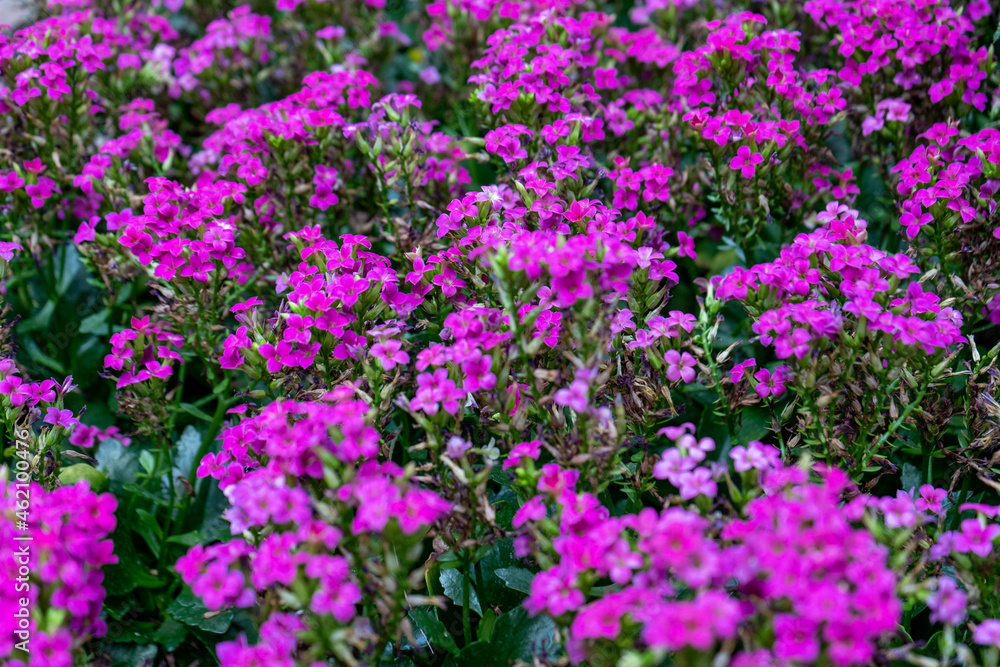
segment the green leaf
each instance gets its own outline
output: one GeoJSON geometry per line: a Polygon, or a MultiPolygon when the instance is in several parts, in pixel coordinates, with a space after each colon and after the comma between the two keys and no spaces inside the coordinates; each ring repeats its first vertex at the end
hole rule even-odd
{"type": "Polygon", "coordinates": [[[189,587],[185,586],[182,592],[166,610],[169,615],[176,620],[189,626],[195,627],[210,633],[219,634],[223,633],[228,629],[233,618],[234,613],[231,608],[220,612],[209,612],[201,600],[195,596],[189,587]]]}
{"type": "Polygon", "coordinates": [[[493,467],[490,471],[490,478],[503,487],[507,487],[509,488],[513,486],[512,475],[508,472],[503,471],[500,467],[493,467]]]}
{"type": "Polygon", "coordinates": [[[182,624],[172,619],[167,619],[150,638],[162,645],[167,652],[173,652],[181,645],[188,635],[186,627],[182,624]]]}
{"type": "Polygon", "coordinates": [[[903,463],[902,468],[901,483],[902,481],[902,489],[908,491],[909,489],[919,487],[922,479],[921,470],[916,466],[910,463],[903,463]]]}
{"type": "Polygon", "coordinates": [[[65,485],[70,485],[74,484],[80,480],[86,480],[89,484],[92,491],[101,492],[107,489],[108,484],[108,480],[106,476],[98,470],[87,464],[83,463],[79,463],[74,465],[63,467],[58,476],[60,482],[65,485]]]}
{"type": "Polygon", "coordinates": [[[723,236],[722,239],[723,242],[720,249],[724,251],[733,251],[738,258],[745,264],[746,263],[746,259],[744,251],[736,242],[733,238],[727,236],[723,236]]]}
{"type": "Polygon", "coordinates": [[[534,577],[533,573],[527,569],[514,567],[510,568],[502,568],[495,570],[496,575],[506,584],[508,588],[527,594],[531,593],[531,583],[534,577]]]}
{"type": "Polygon", "coordinates": [[[454,639],[443,624],[437,617],[433,608],[429,607],[419,607],[409,612],[409,617],[414,629],[414,634],[418,640],[422,637],[431,645],[445,650],[454,655],[458,655],[459,649],[454,639]]]}
{"type": "MultiPolygon", "coordinates": [[[[16,332],[22,334],[33,331],[48,329],[50,323],[56,307],[56,302],[50,299],[42,308],[27,318],[18,322],[15,329],[16,332]]],[[[21,342],[26,342],[30,339],[21,342]]]]}
{"type": "Polygon", "coordinates": [[[122,485],[122,490],[130,494],[138,496],[158,505],[168,506],[170,504],[167,500],[144,489],[140,485],[133,483],[127,483],[122,485]]]}
{"type": "Polygon", "coordinates": [[[505,581],[498,576],[497,570],[505,568],[517,568],[520,564],[513,551],[513,540],[509,538],[497,541],[477,565],[482,568],[483,582],[482,600],[490,606],[498,606],[502,608],[509,608],[520,604],[523,600],[523,594],[510,588],[505,581]]]}
{"type": "Polygon", "coordinates": [[[66,293],[70,286],[74,283],[74,279],[81,270],[85,270],[80,259],[79,253],[74,244],[68,244],[60,247],[61,252],[58,253],[58,283],[56,286],[56,294],[61,297],[66,293]]]}
{"type": "Polygon", "coordinates": [[[105,578],[104,583],[108,596],[127,595],[137,588],[157,588],[162,586],[165,582],[152,574],[149,568],[143,564],[138,553],[134,547],[128,530],[120,525],[112,536],[114,547],[114,552],[118,559],[118,563],[104,567],[105,578]]]}
{"type": "MultiPolygon", "coordinates": [[[[463,573],[458,569],[448,569],[440,571],[440,579],[445,595],[449,597],[457,606],[461,607],[463,599],[463,573]]],[[[482,610],[475,587],[470,580],[470,594],[469,599],[470,605],[470,609],[482,616],[482,610]]]]}
{"type": "Polygon", "coordinates": [[[103,441],[93,455],[98,462],[98,468],[109,478],[111,491],[121,498],[123,485],[134,481],[136,473],[139,471],[138,454],[137,450],[124,447],[117,439],[108,439],[103,441]]]}
{"type": "Polygon", "coordinates": [[[437,560],[438,567],[442,570],[457,568],[462,566],[463,562],[455,552],[449,551],[439,556],[437,560]]]}
{"type": "Polygon", "coordinates": [[[93,335],[108,335],[108,329],[107,320],[110,314],[109,309],[105,308],[82,319],[79,327],[78,332],[82,334],[93,335]]]}
{"type": "Polygon", "coordinates": [[[166,542],[181,544],[189,547],[206,540],[205,536],[197,531],[193,531],[184,534],[171,536],[167,538],[166,542]]]}
{"type": "Polygon", "coordinates": [[[520,606],[500,616],[497,620],[492,641],[493,646],[501,647],[508,661],[522,660],[531,663],[533,655],[545,653],[551,658],[557,654],[560,645],[557,639],[555,622],[548,616],[529,617],[527,610],[520,606]]]}
{"type": "Polygon", "coordinates": [[[518,508],[518,499],[517,495],[512,488],[506,487],[502,487],[500,491],[491,495],[490,500],[490,504],[495,508],[497,525],[502,528],[510,530],[512,527],[512,520],[518,508]]]}
{"type": "Polygon", "coordinates": [[[162,530],[157,521],[156,516],[146,510],[140,508],[135,511],[140,520],[136,524],[132,526],[133,530],[141,536],[155,557],[159,558],[160,554],[160,547],[162,540],[162,530]]]}
{"type": "Polygon", "coordinates": [[[202,435],[197,429],[192,426],[188,426],[182,433],[175,446],[173,454],[173,458],[174,476],[186,476],[189,474],[202,443],[202,435]]]}
{"type": "Polygon", "coordinates": [[[476,636],[485,641],[490,641],[492,636],[496,621],[496,613],[491,609],[487,609],[479,624],[476,636]]]}
{"type": "Polygon", "coordinates": [[[29,337],[23,337],[18,340],[27,352],[32,361],[53,371],[61,375],[68,374],[65,366],[58,361],[44,353],[35,341],[29,337]]]}
{"type": "Polygon", "coordinates": [[[210,423],[213,418],[196,406],[192,404],[183,402],[178,405],[182,410],[195,417],[210,423]]]}
{"type": "Polygon", "coordinates": [[[154,455],[148,450],[143,450],[139,456],[139,464],[147,474],[152,474],[155,470],[156,465],[154,455]]]}
{"type": "Polygon", "coordinates": [[[490,641],[479,640],[464,647],[458,657],[450,660],[447,664],[458,666],[471,665],[478,667],[507,667],[519,660],[532,664],[534,656],[544,653],[551,659],[559,657],[560,645],[556,637],[556,627],[554,621],[546,616],[531,618],[523,607],[518,607],[498,617],[494,626],[490,641]]]}
{"type": "Polygon", "coordinates": [[[738,441],[744,444],[755,440],[760,441],[768,434],[771,423],[771,417],[768,411],[760,408],[750,407],[743,410],[740,432],[738,441]]]}
{"type": "Polygon", "coordinates": [[[154,644],[135,645],[131,644],[114,644],[108,651],[112,667],[151,667],[158,652],[158,647],[154,644]]]}
{"type": "Polygon", "coordinates": [[[214,540],[228,540],[231,536],[230,524],[225,518],[223,513],[230,507],[229,501],[217,484],[207,484],[207,497],[202,516],[202,523],[198,531],[209,541],[214,540]]]}

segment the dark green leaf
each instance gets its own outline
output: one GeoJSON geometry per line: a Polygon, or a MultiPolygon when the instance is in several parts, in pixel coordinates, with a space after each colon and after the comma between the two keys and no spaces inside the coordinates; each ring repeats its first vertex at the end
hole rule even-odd
{"type": "Polygon", "coordinates": [[[499,467],[493,467],[490,471],[490,478],[499,484],[504,487],[512,487],[513,484],[510,473],[504,471],[499,467]]]}
{"type": "Polygon", "coordinates": [[[483,617],[480,621],[477,632],[477,637],[484,641],[490,641],[492,636],[496,621],[496,613],[491,609],[487,609],[485,612],[483,617]]]}
{"type": "Polygon", "coordinates": [[[109,651],[109,655],[112,667],[151,667],[158,652],[158,647],[154,644],[146,644],[142,645],[128,644],[114,644],[109,651]]]}
{"type": "Polygon", "coordinates": [[[234,612],[230,609],[219,612],[209,612],[201,600],[195,596],[189,587],[185,586],[182,592],[166,610],[169,615],[176,620],[187,625],[198,628],[207,632],[218,634],[224,633],[228,628],[233,618],[234,612]]]}
{"type": "Polygon", "coordinates": [[[120,525],[112,536],[114,547],[114,552],[118,559],[118,563],[104,567],[105,578],[104,583],[108,596],[126,595],[137,588],[156,588],[162,586],[165,582],[152,574],[149,567],[145,566],[133,545],[131,537],[127,529],[120,525]]]}
{"type": "MultiPolygon", "coordinates": [[[[440,571],[440,579],[445,595],[449,597],[457,606],[461,607],[463,599],[463,573],[458,569],[448,569],[440,571]]],[[[473,582],[470,581],[470,597],[469,595],[470,609],[482,616],[482,609],[473,582]]]]}
{"type": "Polygon", "coordinates": [[[498,606],[505,609],[521,604],[524,596],[519,592],[510,588],[497,574],[498,569],[519,567],[520,563],[513,553],[513,539],[505,539],[496,542],[487,554],[483,557],[478,566],[482,568],[483,582],[482,600],[490,606],[498,606]]]}
{"type": "Polygon", "coordinates": [[[27,352],[32,361],[53,371],[61,375],[68,374],[65,366],[55,359],[45,354],[34,340],[29,337],[24,337],[20,339],[22,346],[27,352]]]}
{"type": "Polygon", "coordinates": [[[499,617],[495,626],[492,644],[498,648],[502,647],[502,652],[508,661],[523,660],[530,663],[533,655],[545,653],[550,657],[558,650],[559,644],[556,638],[556,626],[553,620],[547,616],[530,617],[525,609],[519,606],[499,617]]]}
{"type": "Polygon", "coordinates": [[[155,557],[159,558],[160,554],[160,545],[162,541],[162,530],[155,516],[148,511],[140,508],[136,510],[139,521],[132,526],[133,530],[141,536],[155,557]]]}
{"type": "Polygon", "coordinates": [[[56,286],[56,294],[60,297],[64,295],[73,283],[78,273],[84,268],[80,260],[80,256],[74,244],[67,244],[60,246],[60,250],[57,254],[58,268],[58,283],[56,286]]]}
{"type": "Polygon", "coordinates": [[[107,319],[111,311],[105,308],[82,319],[78,330],[80,334],[95,335],[108,335],[108,330],[107,319]]]}
{"type": "Polygon", "coordinates": [[[759,441],[765,438],[769,430],[771,423],[771,417],[768,411],[760,408],[750,407],[743,410],[741,426],[739,433],[738,441],[744,444],[755,440],[759,441]]]}
{"type": "Polygon", "coordinates": [[[188,426],[182,433],[175,446],[173,456],[174,476],[185,476],[189,475],[201,446],[202,442],[202,434],[192,426],[188,426]]]}
{"type": "Polygon", "coordinates": [[[187,635],[186,627],[182,624],[174,620],[167,619],[151,637],[153,640],[162,645],[167,652],[175,651],[183,642],[187,635]]]}
{"type": "Polygon", "coordinates": [[[200,419],[210,423],[212,421],[212,417],[194,405],[182,402],[178,405],[182,410],[200,419]]]}
{"type": "Polygon", "coordinates": [[[158,505],[166,506],[170,504],[167,500],[146,490],[139,485],[134,483],[127,483],[122,485],[122,490],[128,493],[138,496],[158,505]]]}
{"type": "Polygon", "coordinates": [[[457,656],[459,652],[457,644],[442,622],[438,619],[433,608],[429,607],[421,607],[410,611],[409,617],[413,625],[415,637],[419,640],[423,637],[428,644],[445,650],[457,656]]]}
{"type": "Polygon", "coordinates": [[[527,594],[531,593],[531,583],[534,577],[533,573],[527,569],[514,567],[510,568],[502,568],[495,570],[496,575],[506,584],[508,588],[527,594]]]}
{"type": "Polygon", "coordinates": [[[20,334],[24,334],[33,331],[47,329],[55,312],[56,302],[49,299],[43,307],[32,315],[32,316],[18,322],[15,330],[20,334]]]}
{"type": "Polygon", "coordinates": [[[473,665],[477,667],[508,667],[519,660],[531,663],[534,656],[544,653],[550,658],[558,657],[559,645],[556,636],[556,627],[551,618],[544,616],[531,618],[523,607],[518,607],[498,617],[493,629],[491,641],[479,640],[463,648],[459,656],[445,664],[458,666],[473,665]]]}
{"type": "Polygon", "coordinates": [[[199,531],[193,531],[184,534],[171,536],[167,538],[166,542],[181,544],[189,547],[207,540],[199,531]]]}
{"type": "Polygon", "coordinates": [[[920,469],[916,466],[910,463],[904,463],[902,466],[902,476],[901,474],[902,489],[907,490],[918,487],[920,486],[922,477],[920,469]]]}
{"type": "Polygon", "coordinates": [[[111,491],[120,496],[124,484],[134,482],[136,474],[139,470],[138,451],[123,446],[120,441],[113,439],[107,439],[102,442],[94,455],[98,463],[98,468],[109,478],[111,491]]]}

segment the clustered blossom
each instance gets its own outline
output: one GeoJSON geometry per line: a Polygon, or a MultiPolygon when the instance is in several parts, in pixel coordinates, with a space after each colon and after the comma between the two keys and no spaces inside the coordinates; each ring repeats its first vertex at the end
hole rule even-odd
{"type": "MultiPolygon", "coordinates": [[[[584,661],[595,641],[617,639],[634,623],[641,627],[641,641],[649,647],[678,651],[685,647],[707,652],[720,641],[736,637],[738,628],[758,614],[773,614],[775,637],[771,648],[746,645],[743,652],[766,651],[769,661],[812,663],[824,650],[837,665],[861,665],[872,659],[878,638],[894,630],[902,609],[895,595],[895,577],[886,564],[888,552],[864,530],[855,528],[837,504],[848,478],[838,470],[827,470],[823,484],[807,483],[805,471],[783,467],[768,453],[771,462],[760,467],[771,479],[763,484],[768,494],[751,501],[745,508],[746,519],[731,521],[716,535],[705,518],[683,508],[645,509],[638,514],[612,518],[592,495],[574,490],[578,479],[569,471],[548,470],[538,485],[542,494],[524,504],[515,519],[515,525],[545,518],[545,503],[550,501],[558,517],[558,535],[551,542],[557,564],[535,576],[526,605],[530,612],[571,617],[569,650],[574,661],[584,661]],[[607,577],[615,585],[597,598],[586,594],[592,584],[607,577]],[[680,590],[691,594],[678,599],[680,590]]],[[[712,443],[704,440],[687,444],[693,452],[712,443]]],[[[745,460],[744,455],[734,453],[734,460],[745,460]]]]}
{"type": "Polygon", "coordinates": [[[1000,165],[1000,132],[992,128],[983,130],[973,135],[961,137],[956,123],[937,123],[919,136],[925,141],[909,155],[892,168],[899,176],[897,192],[904,197],[899,221],[909,239],[917,237],[927,224],[933,223],[937,232],[991,218],[997,206],[993,196],[998,188],[996,178],[1000,165]]]}
{"type": "Polygon", "coordinates": [[[117,500],[110,494],[96,494],[83,481],[49,491],[36,483],[27,484],[24,491],[9,469],[0,469],[0,536],[6,545],[0,556],[0,619],[0,655],[9,656],[15,644],[28,637],[32,651],[25,663],[15,660],[4,663],[12,666],[25,665],[29,667],[73,667],[71,648],[89,636],[101,636],[108,631],[102,612],[105,595],[102,567],[118,562],[110,535],[115,530],[117,500]],[[20,627],[17,613],[22,608],[29,610],[28,627],[20,627]],[[54,627],[49,619],[61,612],[64,620],[54,627]],[[26,527],[20,525],[19,512],[27,516],[26,527]],[[30,542],[18,542],[19,537],[31,537],[30,542]],[[18,550],[26,544],[26,559],[18,550]],[[19,602],[26,597],[31,601],[26,607],[19,602]],[[24,636],[14,634],[18,630],[28,630],[24,636]]]}
{"type": "Polygon", "coordinates": [[[183,360],[177,349],[183,344],[183,337],[165,330],[162,326],[151,323],[149,317],[139,318],[132,317],[131,327],[111,336],[111,351],[104,359],[105,370],[118,374],[116,385],[119,389],[154,379],[165,380],[173,374],[172,362],[183,360]]]}
{"type": "Polygon", "coordinates": [[[866,329],[886,333],[897,344],[920,347],[928,356],[963,341],[961,333],[962,315],[952,308],[940,306],[941,297],[925,291],[920,281],[906,280],[919,271],[910,258],[902,254],[890,255],[864,243],[866,221],[858,219],[858,211],[833,203],[819,217],[825,226],[807,235],[801,235],[773,262],[735,271],[717,280],[716,295],[721,299],[738,299],[754,306],[770,298],[777,303],[756,313],[753,329],[763,344],[772,346],[778,359],[802,358],[824,339],[834,339],[866,329]]]}
{"type": "MultiPolygon", "coordinates": [[[[391,520],[405,536],[416,535],[449,511],[451,505],[435,493],[408,482],[404,470],[393,464],[377,462],[379,433],[367,423],[368,405],[342,395],[315,402],[276,401],[222,433],[223,451],[205,456],[198,469],[198,478],[215,478],[232,506],[225,513],[234,536],[260,533],[259,537],[207,546],[197,545],[177,562],[177,570],[209,609],[252,606],[260,593],[279,588],[311,591],[307,606],[314,619],[332,616],[339,624],[349,624],[355,618],[364,582],[358,578],[351,560],[337,552],[342,545],[355,543],[361,536],[383,533],[391,520]],[[343,482],[325,493],[315,494],[306,480],[321,480],[330,473],[328,455],[341,464],[336,473],[343,482]],[[323,509],[332,501],[339,510],[323,509]],[[279,528],[262,536],[266,527],[279,528]]],[[[220,650],[220,658],[232,652],[238,649],[220,650]]],[[[344,553],[358,554],[356,547],[344,553]]]]}

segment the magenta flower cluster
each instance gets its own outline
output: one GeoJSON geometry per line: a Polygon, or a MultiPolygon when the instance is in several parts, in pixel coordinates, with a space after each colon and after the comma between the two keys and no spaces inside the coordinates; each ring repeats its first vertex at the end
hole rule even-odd
{"type": "Polygon", "coordinates": [[[0,584],[4,593],[0,599],[0,654],[9,655],[16,644],[30,638],[32,650],[28,660],[7,662],[12,666],[43,667],[73,667],[72,650],[90,634],[101,636],[108,630],[102,611],[105,596],[102,567],[118,561],[109,538],[116,525],[115,512],[117,501],[111,494],[96,494],[83,482],[49,491],[37,484],[20,485],[12,478],[0,481],[0,537],[5,545],[0,556],[0,584]],[[51,619],[61,613],[66,620],[52,625],[51,619]],[[19,512],[28,517],[24,525],[20,525],[19,512]],[[28,604],[20,603],[26,597],[28,604]]]}

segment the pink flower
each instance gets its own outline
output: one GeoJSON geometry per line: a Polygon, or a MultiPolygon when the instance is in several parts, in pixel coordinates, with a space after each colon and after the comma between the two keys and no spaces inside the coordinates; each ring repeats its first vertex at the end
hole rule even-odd
{"type": "Polygon", "coordinates": [[[66,409],[61,410],[54,407],[48,407],[43,422],[69,429],[79,422],[73,415],[73,411],[66,409]]]}
{"type": "Polygon", "coordinates": [[[716,497],[718,490],[717,484],[712,478],[709,468],[699,467],[689,473],[681,474],[678,486],[682,499],[689,500],[701,495],[709,497],[716,497]]]}
{"type": "Polygon", "coordinates": [[[526,457],[532,459],[537,460],[541,452],[542,442],[538,440],[523,442],[518,444],[513,447],[505,461],[503,462],[502,469],[505,470],[519,465],[522,459],[526,457]]]}
{"type": "Polygon", "coordinates": [[[15,251],[24,249],[22,245],[14,242],[0,242],[0,259],[11,261],[13,258],[15,251]]]}
{"type": "Polygon", "coordinates": [[[697,462],[691,456],[686,456],[677,448],[671,448],[662,452],[661,459],[654,465],[653,472],[653,476],[658,479],[665,479],[675,486],[679,486],[682,477],[695,468],[697,462]]]}
{"type": "Polygon", "coordinates": [[[748,146],[744,145],[737,150],[737,155],[733,157],[730,163],[730,168],[736,170],[740,170],[743,177],[749,179],[755,175],[755,165],[760,164],[764,159],[760,153],[752,152],[748,146]]]}
{"type": "Polygon", "coordinates": [[[569,407],[579,413],[586,411],[589,400],[589,387],[587,382],[582,379],[576,379],[571,383],[569,388],[559,389],[554,396],[554,402],[558,405],[569,407]]]}
{"type": "Polygon", "coordinates": [[[921,497],[915,501],[915,506],[918,511],[928,511],[932,513],[937,514],[941,512],[943,508],[943,501],[947,496],[947,490],[936,488],[933,485],[925,484],[920,487],[919,491],[921,497]]]}
{"type": "Polygon", "coordinates": [[[956,583],[953,579],[941,576],[938,580],[938,589],[928,596],[927,604],[931,611],[930,619],[933,624],[939,622],[954,625],[961,623],[966,613],[966,594],[958,588],[956,583]]]}
{"type": "Polygon", "coordinates": [[[370,351],[371,356],[379,360],[380,365],[387,371],[392,370],[396,365],[409,363],[410,359],[409,354],[401,349],[402,344],[399,340],[393,339],[389,339],[381,343],[377,343],[373,345],[370,351]]]}
{"type": "Polygon", "coordinates": [[[310,603],[310,608],[315,614],[331,616],[341,623],[349,623],[356,614],[356,604],[361,601],[362,597],[361,591],[357,585],[349,580],[329,583],[321,587],[314,593],[310,603]]]}
{"type": "Polygon", "coordinates": [[[585,598],[582,592],[577,588],[573,577],[557,572],[543,571],[536,575],[531,583],[531,592],[524,602],[525,607],[531,614],[537,614],[547,610],[552,615],[557,617],[569,611],[580,608],[585,602],[585,598]]]}
{"type": "Polygon", "coordinates": [[[0,192],[8,193],[24,186],[26,182],[17,173],[16,171],[12,171],[0,174],[0,192]]]}
{"type": "Polygon", "coordinates": [[[752,469],[765,470],[774,466],[780,462],[778,450],[772,446],[764,444],[758,441],[751,441],[747,447],[736,445],[730,451],[730,456],[734,463],[734,469],[739,472],[745,472],[752,469]]]}
{"type": "Polygon", "coordinates": [[[754,374],[754,378],[758,381],[755,387],[755,391],[762,399],[771,396],[777,398],[784,394],[786,390],[784,383],[786,379],[782,371],[783,367],[779,367],[773,373],[767,369],[761,369],[754,374]]]}
{"type": "Polygon", "coordinates": [[[692,383],[696,376],[696,361],[692,355],[686,352],[682,353],[675,350],[669,350],[664,356],[664,360],[667,365],[666,374],[667,379],[675,382],[681,380],[686,383],[692,383]]]}
{"type": "Polygon", "coordinates": [[[1000,620],[996,619],[988,619],[981,622],[975,629],[973,633],[973,641],[978,644],[984,646],[991,646],[1000,648],[1000,620]]]}
{"type": "Polygon", "coordinates": [[[774,651],[777,658],[784,660],[811,663],[819,656],[820,646],[817,636],[818,625],[813,621],[790,614],[776,614],[774,621],[774,628],[775,636],[774,651]]]}
{"type": "Polygon", "coordinates": [[[469,442],[457,436],[452,436],[448,441],[446,445],[446,455],[452,459],[458,459],[463,457],[466,451],[468,451],[473,446],[469,442]]]}
{"type": "Polygon", "coordinates": [[[955,537],[955,550],[961,552],[970,552],[982,558],[989,556],[992,550],[993,543],[1000,534],[1000,525],[986,523],[978,519],[968,519],[961,522],[961,530],[955,537]]]}
{"type": "Polygon", "coordinates": [[[528,521],[537,521],[545,518],[547,513],[546,507],[544,503],[544,496],[537,495],[527,501],[518,510],[515,514],[512,520],[512,527],[519,528],[528,521]]]}
{"type": "Polygon", "coordinates": [[[735,364],[733,368],[730,371],[730,380],[735,384],[739,383],[745,376],[745,372],[755,367],[757,362],[752,358],[741,363],[735,364]]]}
{"type": "Polygon", "coordinates": [[[432,491],[425,489],[412,489],[406,493],[402,500],[393,505],[393,514],[396,518],[404,535],[412,535],[428,527],[451,510],[451,504],[432,491]]]}
{"type": "Polygon", "coordinates": [[[698,258],[695,249],[694,239],[684,232],[678,232],[678,244],[677,257],[687,257],[694,260],[698,258]]]}

